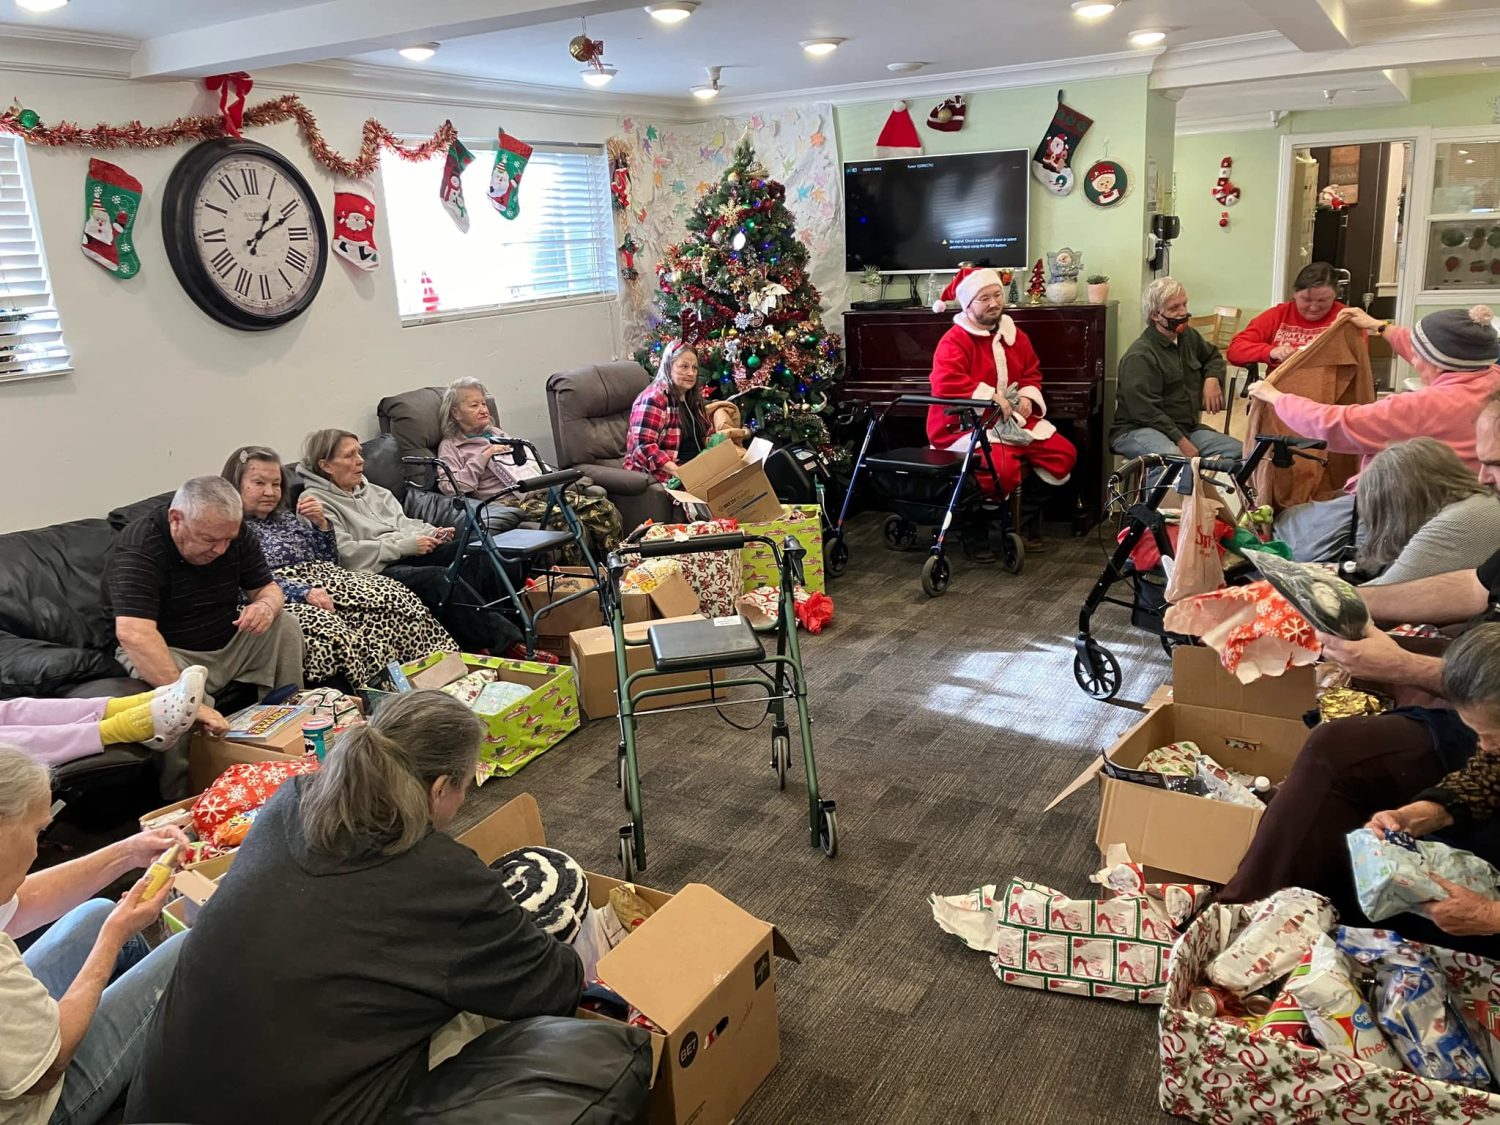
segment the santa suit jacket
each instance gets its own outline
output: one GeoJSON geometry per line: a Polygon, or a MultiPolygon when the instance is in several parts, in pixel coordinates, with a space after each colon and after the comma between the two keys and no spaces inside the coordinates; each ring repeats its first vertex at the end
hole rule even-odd
{"type": "MultiPolygon", "coordinates": [[[[1039,360],[1028,338],[1006,314],[993,334],[974,326],[961,311],[935,350],[930,380],[933,395],[952,398],[970,398],[982,383],[1000,390],[1013,385],[1035,408],[1024,426],[1038,439],[1045,439],[1057,431],[1045,418],[1047,407],[1042,393],[1039,360]]],[[[927,432],[930,444],[945,449],[964,434],[959,417],[945,413],[945,407],[929,407],[927,432]]]]}

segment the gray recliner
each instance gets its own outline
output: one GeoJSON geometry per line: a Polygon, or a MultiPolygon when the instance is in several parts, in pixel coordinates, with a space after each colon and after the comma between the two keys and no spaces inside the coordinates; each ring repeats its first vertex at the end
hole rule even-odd
{"type": "MultiPolygon", "coordinates": [[[[418,388],[396,395],[382,398],[377,405],[377,415],[382,434],[391,434],[397,441],[400,456],[435,457],[442,438],[439,410],[445,387],[431,386],[418,388]]],[[[403,465],[406,479],[419,487],[429,487],[430,468],[420,465],[403,465]]],[[[486,395],[491,418],[498,418],[499,414],[493,395],[486,395]]]]}
{"type": "Polygon", "coordinates": [[[673,518],[673,502],[663,487],[648,474],[622,468],[632,403],[651,380],[645,371],[633,362],[610,362],[554,373],[547,380],[548,407],[559,467],[581,469],[595,484],[603,487],[612,503],[619,509],[627,533],[645,521],[668,522],[673,518]]]}

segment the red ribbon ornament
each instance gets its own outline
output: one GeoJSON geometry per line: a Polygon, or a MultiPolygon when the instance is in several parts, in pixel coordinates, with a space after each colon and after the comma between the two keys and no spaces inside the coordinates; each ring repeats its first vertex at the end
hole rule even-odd
{"type": "Polygon", "coordinates": [[[205,78],[204,82],[206,90],[219,92],[219,105],[226,133],[239,139],[242,135],[245,100],[253,85],[253,78],[247,72],[231,72],[205,78]]]}

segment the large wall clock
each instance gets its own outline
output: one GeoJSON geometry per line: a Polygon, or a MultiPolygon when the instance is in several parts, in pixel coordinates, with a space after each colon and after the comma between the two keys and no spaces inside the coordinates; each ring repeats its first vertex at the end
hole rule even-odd
{"type": "Polygon", "coordinates": [[[327,266],[327,248],[322,213],[309,183],[285,156],[257,142],[221,137],[201,143],[188,152],[173,169],[164,191],[162,228],[168,259],[187,295],[216,321],[240,330],[266,330],[287,323],[307,309],[319,290],[327,266]]]}

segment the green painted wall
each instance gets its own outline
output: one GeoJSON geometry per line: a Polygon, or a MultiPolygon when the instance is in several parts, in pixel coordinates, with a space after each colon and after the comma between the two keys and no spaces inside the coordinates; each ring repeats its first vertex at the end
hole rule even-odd
{"type": "Polygon", "coordinates": [[[1240,307],[1248,317],[1278,300],[1271,290],[1277,198],[1277,172],[1280,132],[1266,131],[1178,136],[1175,148],[1176,208],[1181,220],[1181,236],[1173,245],[1171,273],[1187,287],[1193,313],[1206,316],[1219,304],[1240,307]],[[1229,210],[1230,225],[1223,229],[1217,224],[1224,209],[1211,196],[1224,156],[1234,160],[1231,179],[1242,191],[1240,202],[1229,210]]]}
{"type": "Polygon", "coordinates": [[[1490,126],[1493,122],[1494,110],[1490,99],[1500,95],[1500,74],[1478,74],[1414,80],[1411,103],[1399,106],[1344,110],[1332,109],[1295,112],[1289,116],[1289,131],[1296,134],[1317,131],[1352,130],[1415,126],[1447,127],[1469,125],[1490,126]]]}
{"type": "MultiPolygon", "coordinates": [[[[1099,209],[1088,202],[1079,184],[1067,198],[1056,198],[1032,182],[1028,257],[1032,262],[1046,251],[1068,246],[1083,253],[1084,274],[1102,273],[1111,276],[1111,295],[1125,312],[1119,334],[1121,350],[1134,338],[1135,316],[1128,311],[1137,307],[1144,274],[1145,189],[1142,183],[1147,147],[1147,107],[1149,94],[1146,76],[1069,83],[1064,94],[1068,104],[1095,121],[1076,151],[1073,165],[1078,176],[1094,161],[1106,156],[1119,161],[1137,178],[1125,200],[1111,209],[1099,209]]],[[[938,133],[925,127],[926,112],[942,98],[935,95],[912,99],[909,107],[927,153],[938,154],[1013,148],[1034,149],[1050,123],[1057,103],[1057,85],[979,92],[970,97],[964,128],[956,133],[938,133]]],[[[893,104],[890,99],[835,107],[835,120],[841,160],[869,157],[893,104]]],[[[1024,294],[1028,274],[1019,279],[1024,294]]]]}

